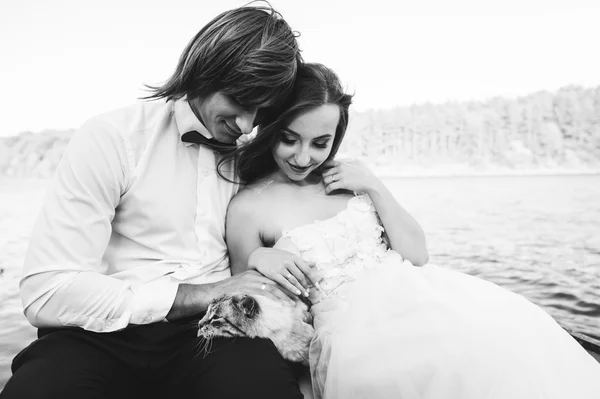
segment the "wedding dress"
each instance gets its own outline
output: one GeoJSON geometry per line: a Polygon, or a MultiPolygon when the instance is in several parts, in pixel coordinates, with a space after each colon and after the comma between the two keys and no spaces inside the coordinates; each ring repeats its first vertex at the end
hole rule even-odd
{"type": "Polygon", "coordinates": [[[478,278],[431,265],[415,267],[387,247],[382,237],[383,229],[368,195],[351,197],[346,208],[332,218],[284,231],[276,247],[293,245],[305,260],[315,261],[323,278],[318,285],[321,290],[312,294],[314,323],[317,331],[310,347],[310,363],[314,397],[328,399],[375,398],[430,399],[491,399],[524,398],[531,399],[600,398],[600,365],[544,311],[521,296],[478,278]]]}

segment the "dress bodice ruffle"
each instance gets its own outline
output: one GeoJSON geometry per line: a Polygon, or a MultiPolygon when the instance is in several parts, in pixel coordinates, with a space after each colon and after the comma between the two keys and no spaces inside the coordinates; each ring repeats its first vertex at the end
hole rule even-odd
{"type": "Polygon", "coordinates": [[[362,271],[379,264],[386,257],[390,251],[383,238],[384,229],[381,224],[373,204],[369,196],[364,194],[350,198],[346,207],[334,217],[283,231],[281,240],[289,239],[298,250],[303,260],[315,262],[323,278],[317,285],[322,294],[329,295],[338,287],[344,283],[356,279],[362,271]]]}

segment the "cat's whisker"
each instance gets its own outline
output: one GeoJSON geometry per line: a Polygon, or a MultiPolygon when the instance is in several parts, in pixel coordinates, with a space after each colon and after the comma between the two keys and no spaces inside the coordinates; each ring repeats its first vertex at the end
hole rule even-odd
{"type": "Polygon", "coordinates": [[[203,337],[199,337],[199,338],[194,348],[195,349],[197,354],[201,352],[205,343],[206,339],[203,337]]]}
{"type": "Polygon", "coordinates": [[[198,340],[195,346],[195,350],[196,349],[200,350],[203,345],[205,344],[206,338],[204,336],[200,336],[199,338],[198,336],[198,340]]]}
{"type": "Polygon", "coordinates": [[[209,355],[212,349],[213,343],[212,336],[211,334],[211,338],[207,340],[207,345],[205,345],[204,350],[204,358],[209,355]]]}
{"type": "Polygon", "coordinates": [[[198,320],[189,322],[189,324],[183,326],[184,330],[187,330],[185,331],[192,329],[198,329],[198,320]]]}
{"type": "Polygon", "coordinates": [[[200,337],[195,349],[197,350],[196,356],[203,354],[203,358],[204,358],[210,353],[212,346],[212,339],[215,335],[212,333],[208,333],[200,337]]]}
{"type": "Polygon", "coordinates": [[[211,340],[207,340],[205,345],[203,346],[202,355],[203,359],[204,357],[205,359],[209,352],[210,354],[210,349],[212,342],[211,340]]]}
{"type": "Polygon", "coordinates": [[[205,345],[204,345],[202,350],[200,354],[199,352],[199,355],[202,354],[203,359],[204,357],[205,359],[209,352],[210,354],[210,349],[212,341],[207,341],[205,345]]]}

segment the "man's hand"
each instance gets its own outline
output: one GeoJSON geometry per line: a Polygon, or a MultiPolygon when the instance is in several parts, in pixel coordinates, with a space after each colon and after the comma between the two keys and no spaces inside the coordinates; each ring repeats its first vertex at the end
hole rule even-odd
{"type": "Polygon", "coordinates": [[[231,295],[242,293],[253,295],[262,295],[281,302],[285,305],[292,305],[295,303],[293,294],[287,291],[266,277],[255,271],[247,271],[214,283],[204,284],[191,284],[185,283],[179,284],[174,302],[169,312],[166,317],[167,321],[171,321],[205,312],[212,300],[224,294],[231,295]]]}
{"type": "Polygon", "coordinates": [[[251,270],[256,270],[266,277],[288,290],[297,294],[308,297],[310,284],[315,283],[320,280],[314,267],[314,263],[302,260],[298,255],[284,250],[273,248],[257,248],[250,256],[248,260],[248,268],[251,270]]]}
{"type": "Polygon", "coordinates": [[[252,295],[262,295],[270,298],[274,300],[278,300],[286,304],[294,304],[293,294],[279,286],[270,279],[253,270],[248,270],[221,281],[211,284],[210,294],[211,300],[225,294],[231,295],[241,293],[252,295]]]}

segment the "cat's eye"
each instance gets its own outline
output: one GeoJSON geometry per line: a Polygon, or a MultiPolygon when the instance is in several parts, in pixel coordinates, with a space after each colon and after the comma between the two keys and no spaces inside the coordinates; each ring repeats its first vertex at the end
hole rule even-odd
{"type": "Polygon", "coordinates": [[[209,323],[212,325],[222,325],[224,321],[224,319],[222,318],[213,318],[209,320],[209,323]]]}

